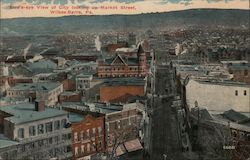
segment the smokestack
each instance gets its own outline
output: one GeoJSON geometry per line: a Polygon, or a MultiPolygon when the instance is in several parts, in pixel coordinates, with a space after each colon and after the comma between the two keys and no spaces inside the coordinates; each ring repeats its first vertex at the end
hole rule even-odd
{"type": "Polygon", "coordinates": [[[45,109],[45,101],[41,100],[36,100],[35,103],[35,111],[40,112],[44,111],[45,109]]]}
{"type": "Polygon", "coordinates": [[[26,61],[26,57],[30,48],[31,48],[32,44],[31,43],[29,44],[28,45],[23,51],[23,56],[26,61]]]}
{"type": "Polygon", "coordinates": [[[99,35],[98,35],[95,40],[95,46],[97,51],[101,51],[101,47],[102,43],[101,43],[99,35]]]}

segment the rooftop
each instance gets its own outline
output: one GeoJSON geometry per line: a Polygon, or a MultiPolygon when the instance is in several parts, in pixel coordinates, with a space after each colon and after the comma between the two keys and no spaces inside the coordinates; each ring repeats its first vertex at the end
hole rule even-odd
{"type": "Polygon", "coordinates": [[[241,82],[237,82],[228,80],[220,80],[222,81],[218,80],[203,80],[197,79],[194,81],[198,81],[196,82],[205,84],[218,85],[231,86],[246,87],[250,88],[250,85],[246,83],[241,82]]]}
{"type": "Polygon", "coordinates": [[[6,137],[2,134],[0,134],[0,148],[3,148],[15,145],[19,144],[17,143],[19,142],[13,141],[11,140],[6,137]]]}
{"type": "Polygon", "coordinates": [[[234,122],[236,122],[244,120],[248,118],[248,117],[243,114],[242,114],[231,109],[232,110],[225,111],[222,115],[226,118],[234,122]]]}
{"type": "Polygon", "coordinates": [[[77,123],[83,120],[84,119],[84,115],[76,113],[70,112],[69,113],[69,121],[72,123],[77,123]]]}
{"type": "Polygon", "coordinates": [[[12,105],[1,107],[0,108],[0,113],[1,111],[12,115],[12,116],[4,118],[7,120],[11,122],[16,124],[20,124],[30,122],[36,121],[44,119],[51,118],[64,115],[67,115],[67,112],[61,110],[50,108],[45,107],[45,111],[43,111],[39,112],[35,111],[35,105],[30,103],[22,103],[20,104],[12,105]]]}
{"type": "Polygon", "coordinates": [[[109,86],[123,86],[121,85],[125,86],[123,85],[130,86],[128,85],[137,86],[144,86],[145,84],[145,80],[143,78],[139,78],[131,77],[129,78],[116,78],[104,80],[104,85],[109,86]]]}
{"type": "Polygon", "coordinates": [[[78,95],[79,93],[79,92],[65,91],[63,92],[59,95],[65,96],[69,96],[78,95]]]}
{"type": "Polygon", "coordinates": [[[41,83],[20,83],[15,86],[9,89],[12,90],[24,90],[39,91],[43,91],[55,89],[57,87],[61,85],[59,82],[45,82],[41,83]]]}
{"type": "Polygon", "coordinates": [[[92,78],[93,77],[93,73],[83,73],[76,76],[78,78],[92,78]]]}
{"type": "Polygon", "coordinates": [[[114,112],[123,110],[123,105],[118,104],[102,103],[95,103],[95,108],[94,108],[96,112],[102,113],[105,114],[114,112]]]}

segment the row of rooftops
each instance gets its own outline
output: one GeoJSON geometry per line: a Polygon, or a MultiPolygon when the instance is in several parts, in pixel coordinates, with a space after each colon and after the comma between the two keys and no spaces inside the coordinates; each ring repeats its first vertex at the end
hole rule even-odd
{"type": "MultiPolygon", "coordinates": [[[[5,118],[7,120],[15,124],[20,124],[29,122],[36,121],[48,118],[51,118],[64,115],[68,115],[66,114],[69,113],[61,109],[55,108],[45,107],[43,111],[36,111],[34,103],[30,103],[24,102],[22,103],[9,105],[0,107],[0,112],[2,112],[8,114],[9,116],[5,118]]],[[[103,114],[105,114],[113,112],[120,111],[124,109],[124,107],[122,104],[102,103],[90,103],[92,104],[84,103],[80,103],[64,102],[66,103],[62,103],[62,107],[65,108],[74,109],[82,111],[86,111],[95,112],[103,114]]]]}
{"type": "Polygon", "coordinates": [[[197,118],[198,114],[200,115],[201,120],[202,120],[216,124],[222,124],[220,125],[231,127],[229,128],[234,129],[250,133],[250,116],[246,116],[243,114],[239,112],[237,112],[233,110],[232,109],[224,112],[216,112],[205,109],[207,108],[202,107],[198,107],[196,108],[192,108],[191,110],[192,118],[193,116],[197,118]]]}
{"type": "MultiPolygon", "coordinates": [[[[68,116],[69,120],[69,122],[73,123],[77,123],[83,120],[88,113],[105,114],[119,111],[123,110],[123,105],[118,104],[100,103],[93,103],[91,108],[91,104],[81,104],[71,103],[73,104],[68,103],[62,104],[64,110],[61,109],[45,107],[44,111],[36,111],[35,108],[35,104],[26,102],[24,103],[4,106],[0,107],[0,113],[2,112],[8,116],[4,119],[11,122],[12,123],[16,124],[20,124],[32,122],[62,116],[68,116]],[[80,114],[77,112],[70,111],[70,109],[81,112],[89,111],[85,114],[80,114]]],[[[4,135],[0,133],[0,149],[3,148],[18,144],[18,142],[11,140],[4,135]]]]}
{"type": "Polygon", "coordinates": [[[19,83],[10,89],[13,90],[18,90],[23,91],[21,90],[37,91],[49,91],[54,89],[60,86],[62,84],[58,82],[38,82],[36,83],[19,83]]]}

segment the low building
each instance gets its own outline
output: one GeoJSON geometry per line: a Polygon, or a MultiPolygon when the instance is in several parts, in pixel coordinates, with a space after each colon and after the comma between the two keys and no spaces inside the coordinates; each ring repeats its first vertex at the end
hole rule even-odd
{"type": "Polygon", "coordinates": [[[76,87],[77,91],[81,91],[84,92],[90,88],[90,82],[92,81],[93,77],[93,75],[91,74],[80,74],[76,76],[76,87]]]}
{"type": "Polygon", "coordinates": [[[36,99],[42,99],[44,100],[46,105],[51,106],[55,105],[58,101],[58,97],[63,91],[63,86],[61,83],[55,82],[48,82],[44,83],[20,83],[15,86],[8,89],[7,92],[7,97],[13,97],[20,98],[18,97],[29,98],[33,100],[36,99]]]}
{"type": "Polygon", "coordinates": [[[71,128],[67,128],[68,117],[68,113],[64,111],[45,107],[45,101],[36,101],[35,104],[28,103],[24,103],[13,105],[5,106],[0,108],[0,132],[10,143],[6,144],[11,144],[16,143],[14,147],[6,148],[10,145],[4,146],[0,145],[0,156],[4,159],[49,159],[51,158],[66,159],[71,157],[71,128]]]}
{"type": "Polygon", "coordinates": [[[128,99],[134,96],[144,96],[145,94],[145,80],[140,78],[123,78],[125,79],[117,78],[119,79],[114,79],[107,81],[104,82],[100,88],[100,101],[103,102],[118,103],[122,102],[123,103],[128,101],[128,99]]]}
{"type": "Polygon", "coordinates": [[[187,103],[191,108],[196,106],[196,105],[204,107],[206,107],[208,110],[213,111],[223,112],[227,110],[232,109],[239,112],[249,112],[249,107],[250,101],[249,97],[250,91],[250,85],[243,83],[234,82],[230,81],[222,81],[202,80],[198,80],[190,79],[186,86],[186,97],[187,103]]]}
{"type": "Polygon", "coordinates": [[[65,102],[81,102],[81,94],[80,92],[76,92],[64,91],[66,92],[62,92],[59,96],[59,101],[60,103],[65,102]]]}

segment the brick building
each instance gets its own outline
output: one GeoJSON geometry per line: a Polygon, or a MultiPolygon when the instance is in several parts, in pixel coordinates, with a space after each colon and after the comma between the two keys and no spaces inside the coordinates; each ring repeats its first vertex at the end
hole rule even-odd
{"type": "Polygon", "coordinates": [[[108,81],[104,82],[104,83],[100,88],[100,101],[103,102],[108,102],[117,103],[121,102],[124,103],[128,101],[128,99],[134,96],[144,96],[145,92],[145,82],[143,79],[137,78],[123,78],[125,79],[117,78],[119,79],[115,79],[108,81]]]}
{"type": "Polygon", "coordinates": [[[107,59],[103,61],[99,61],[98,64],[97,73],[98,77],[145,77],[147,73],[146,56],[146,55],[141,45],[140,45],[138,49],[137,56],[135,57],[121,56],[123,55],[118,54],[114,57],[110,59],[107,59]]]}
{"type": "Polygon", "coordinates": [[[67,111],[69,111],[69,119],[72,124],[71,129],[72,127],[72,147],[73,159],[79,159],[85,157],[85,158],[94,154],[104,152],[105,150],[105,134],[104,121],[105,117],[101,115],[95,116],[89,115],[91,114],[85,115],[87,114],[82,111],[71,109],[67,111]]]}
{"type": "Polygon", "coordinates": [[[109,153],[115,152],[116,156],[120,156],[124,154],[133,150],[134,151],[142,149],[142,145],[141,145],[140,141],[143,137],[143,127],[145,115],[143,108],[143,104],[139,103],[130,103],[132,104],[125,105],[123,106],[123,110],[109,113],[107,113],[105,117],[106,137],[107,149],[109,153]],[[132,142],[136,142],[137,143],[132,143],[132,142]],[[125,148],[126,150],[122,149],[125,148]]]}

